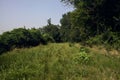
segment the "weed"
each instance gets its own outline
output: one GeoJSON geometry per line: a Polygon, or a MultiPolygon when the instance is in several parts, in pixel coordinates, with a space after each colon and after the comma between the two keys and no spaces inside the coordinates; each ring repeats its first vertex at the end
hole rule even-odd
{"type": "MultiPolygon", "coordinates": [[[[119,74],[120,72],[120,57],[116,56],[109,55],[99,54],[99,52],[94,53],[90,50],[85,47],[81,47],[77,45],[77,47],[71,47],[70,48],[69,43],[50,43],[52,44],[45,45],[41,45],[36,47],[30,48],[25,48],[11,51],[6,54],[4,54],[0,55],[0,80],[105,80],[103,79],[110,80],[120,80],[119,74]]],[[[76,46],[76,45],[77,44],[73,45],[76,46]]]]}

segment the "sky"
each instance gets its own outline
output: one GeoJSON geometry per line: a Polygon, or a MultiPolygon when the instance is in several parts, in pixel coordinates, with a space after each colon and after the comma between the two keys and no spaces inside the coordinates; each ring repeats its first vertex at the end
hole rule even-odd
{"type": "Polygon", "coordinates": [[[23,27],[25,26],[27,28],[33,28],[33,27],[37,28],[42,27],[46,25],[47,25],[47,21],[50,17],[52,23],[58,25],[56,24],[60,24],[59,22],[62,17],[63,14],[73,10],[73,8],[69,6],[67,6],[64,4],[59,1],[61,0],[0,0],[0,33],[11,30],[15,28],[23,27]]]}

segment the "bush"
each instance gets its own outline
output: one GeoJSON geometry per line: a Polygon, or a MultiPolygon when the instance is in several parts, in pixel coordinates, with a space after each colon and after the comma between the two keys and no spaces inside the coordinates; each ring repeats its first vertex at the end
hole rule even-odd
{"type": "Polygon", "coordinates": [[[92,45],[105,45],[106,48],[111,48],[115,49],[120,50],[120,33],[112,32],[109,31],[102,34],[98,35],[97,35],[94,37],[93,37],[86,41],[87,45],[91,46],[92,45]]]}
{"type": "Polygon", "coordinates": [[[0,41],[0,54],[2,54],[2,53],[7,51],[8,50],[6,45],[0,41]]]}
{"type": "Polygon", "coordinates": [[[82,47],[81,49],[80,47],[80,53],[77,54],[74,58],[75,63],[82,64],[92,64],[90,63],[94,61],[92,61],[92,56],[86,52],[89,52],[87,51],[86,50],[86,49],[82,47]]]}
{"type": "Polygon", "coordinates": [[[43,34],[43,37],[46,42],[55,42],[55,41],[52,36],[51,36],[48,34],[43,34]]]}
{"type": "Polygon", "coordinates": [[[41,44],[46,44],[47,42],[46,41],[39,30],[37,29],[33,29],[35,28],[28,30],[30,29],[19,28],[17,29],[15,29],[10,32],[4,32],[0,37],[0,54],[6,51],[12,50],[13,49],[17,47],[17,48],[28,47],[35,46],[41,44]]]}

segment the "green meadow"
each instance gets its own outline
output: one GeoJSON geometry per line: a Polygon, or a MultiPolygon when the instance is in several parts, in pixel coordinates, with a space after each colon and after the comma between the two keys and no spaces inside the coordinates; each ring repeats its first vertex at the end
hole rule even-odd
{"type": "Polygon", "coordinates": [[[13,50],[0,55],[0,80],[120,80],[120,55],[118,54],[113,54],[105,53],[100,50],[96,50],[96,51],[92,49],[81,45],[77,43],[50,43],[47,45],[40,45],[36,47],[26,48],[19,49],[17,48],[13,50]]]}

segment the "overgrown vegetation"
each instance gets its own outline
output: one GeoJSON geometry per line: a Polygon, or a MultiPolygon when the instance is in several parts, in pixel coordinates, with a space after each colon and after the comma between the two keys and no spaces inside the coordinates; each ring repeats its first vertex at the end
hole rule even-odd
{"type": "Polygon", "coordinates": [[[85,45],[90,45],[88,46],[95,45],[105,45],[107,49],[108,48],[113,48],[117,50],[120,50],[120,0],[93,0],[89,1],[83,0],[61,0],[62,2],[73,5],[75,9],[71,12],[69,12],[65,14],[63,14],[61,21],[60,19],[61,26],[52,24],[51,22],[51,18],[47,20],[48,24],[47,25],[42,27],[43,28],[35,29],[24,29],[26,28],[15,29],[12,31],[3,33],[0,37],[0,54],[3,52],[8,51],[15,48],[16,47],[28,47],[35,46],[39,44],[45,44],[49,42],[58,42],[56,43],[63,42],[80,42],[84,44],[85,45]],[[111,5],[112,3],[112,7],[111,5]]]}
{"type": "Polygon", "coordinates": [[[71,46],[70,47],[68,43],[56,43],[58,44],[52,43],[53,44],[44,45],[40,45],[36,47],[32,48],[16,49],[0,56],[0,79],[3,80],[92,80],[104,80],[102,79],[111,80],[119,80],[120,78],[119,74],[120,72],[120,57],[119,55],[115,56],[111,55],[99,54],[99,52],[95,52],[90,49],[83,47],[82,47],[78,44],[74,44],[71,46]]]}
{"type": "Polygon", "coordinates": [[[74,6],[74,10],[65,14],[63,14],[62,18],[60,21],[61,25],[55,25],[51,23],[51,19],[48,19],[48,24],[39,29],[31,28],[33,29],[19,28],[8,32],[4,32],[1,36],[0,34],[0,80],[120,80],[120,25],[120,0],[60,0],[63,2],[71,5],[74,6]],[[93,47],[96,46],[99,48],[104,48],[102,49],[97,49],[93,47]],[[81,47],[78,43],[82,43],[81,47]],[[69,42],[70,43],[65,43],[65,42],[69,42]],[[37,46],[38,47],[33,47],[33,46],[37,46]],[[116,52],[112,52],[112,50],[114,51],[116,52]]]}
{"type": "Polygon", "coordinates": [[[20,29],[15,29],[10,32],[4,32],[0,37],[0,54],[3,52],[11,50],[15,48],[19,48],[28,47],[35,46],[39,44],[45,44],[48,42],[46,41],[45,40],[41,33],[38,29],[33,29],[35,28],[28,30],[30,29],[18,28],[20,29]]]}
{"type": "Polygon", "coordinates": [[[78,42],[87,43],[87,45],[99,44],[100,45],[110,46],[115,49],[120,50],[120,16],[120,1],[118,0],[84,0],[60,0],[66,4],[68,4],[74,6],[75,9],[71,12],[69,12],[66,14],[64,14],[62,19],[61,20],[61,25],[62,33],[60,33],[64,36],[61,38],[65,41],[78,42]],[[68,39],[65,39],[63,38],[67,38],[68,39]],[[64,37],[65,36],[67,37],[64,37]]]}

